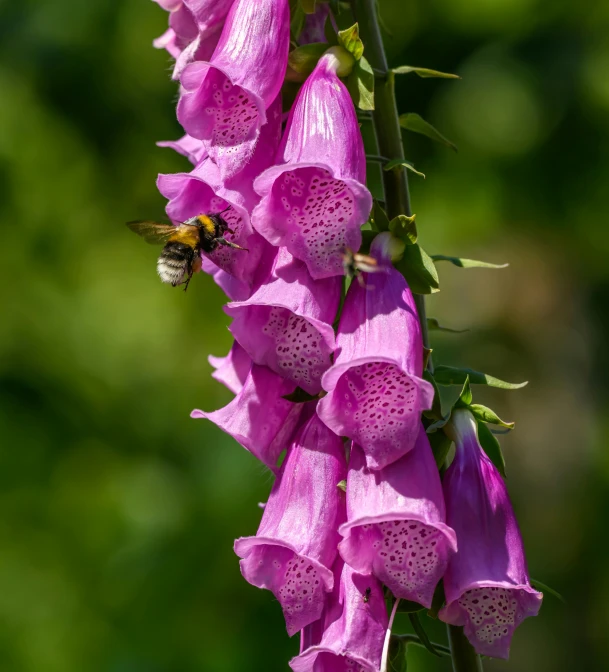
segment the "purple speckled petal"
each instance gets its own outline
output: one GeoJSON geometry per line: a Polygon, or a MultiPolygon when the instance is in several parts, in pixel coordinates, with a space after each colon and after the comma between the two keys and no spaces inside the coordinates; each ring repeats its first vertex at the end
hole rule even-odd
{"type": "Polygon", "coordinates": [[[275,470],[279,455],[287,446],[296,427],[302,408],[302,404],[294,404],[281,397],[294,392],[294,385],[282,378],[265,367],[253,365],[236,397],[226,406],[216,411],[207,413],[200,410],[194,410],[190,416],[194,418],[204,418],[212,421],[221,429],[232,436],[235,440],[269,467],[275,470]]]}
{"type": "Polygon", "coordinates": [[[255,182],[255,188],[263,198],[251,217],[253,225],[271,244],[285,246],[295,257],[305,262],[313,278],[318,279],[344,273],[342,255],[346,246],[356,252],[361,244],[361,226],[367,219],[373,202],[365,183],[365,153],[357,119],[350,95],[336,74],[333,56],[324,56],[301,89],[291,112],[275,166],[264,172],[255,182]]]}
{"type": "Polygon", "coordinates": [[[302,428],[290,447],[265,507],[261,523],[256,536],[241,538],[235,542],[235,553],[242,558],[240,563],[242,574],[253,585],[271,590],[283,608],[288,634],[292,635],[320,618],[325,600],[325,593],[333,588],[334,580],[331,568],[337,554],[338,527],[345,519],[344,493],[336,485],[346,477],[346,462],[342,440],[331,432],[315,415],[315,404],[309,403],[303,411],[302,428]]]}
{"type": "Polygon", "coordinates": [[[503,479],[478,442],[476,422],[468,410],[453,411],[451,420],[456,446],[455,458],[445,474],[443,483],[447,512],[447,521],[457,534],[459,550],[451,559],[444,577],[446,604],[438,616],[447,623],[464,626],[464,632],[479,654],[508,659],[511,639],[516,628],[526,617],[538,615],[543,595],[531,588],[522,539],[503,479]]]}
{"type": "Polygon", "coordinates": [[[372,471],[366,468],[364,452],[355,443],[352,447],[347,485],[347,521],[338,531],[345,537],[338,547],[343,559],[358,572],[365,574],[372,573],[398,597],[421,603],[430,609],[435,588],[444,573],[448,559],[456,550],[456,537],[454,531],[445,524],[445,510],[441,483],[424,427],[420,429],[414,449],[382,470],[372,471]]]}
{"type": "Polygon", "coordinates": [[[362,275],[364,283],[352,282],[344,304],[337,336],[337,354],[333,366],[323,375],[322,386],[329,393],[320,400],[318,411],[320,418],[339,435],[348,437],[361,446],[366,455],[367,467],[380,470],[411,450],[419,432],[421,411],[432,407],[433,387],[422,379],[423,367],[423,346],[420,325],[413,297],[403,276],[390,266],[383,272],[362,275]]]}
{"type": "Polygon", "coordinates": [[[375,577],[356,573],[350,566],[345,564],[342,569],[341,577],[327,603],[322,619],[324,630],[320,643],[310,646],[289,662],[293,672],[377,672],[380,668],[383,646],[388,623],[382,587],[375,577]]]}
{"type": "Polygon", "coordinates": [[[255,4],[249,0],[235,0],[228,15],[218,44],[209,62],[193,62],[181,72],[182,91],[177,110],[178,119],[188,134],[203,140],[210,156],[219,167],[223,180],[237,175],[251,159],[262,127],[266,120],[266,110],[279,94],[286,68],[289,43],[289,10],[287,0],[259,0],[255,4]]]}
{"type": "Polygon", "coordinates": [[[304,264],[291,256],[284,248],[280,248],[270,278],[246,301],[229,303],[223,310],[234,319],[230,329],[234,336],[256,363],[265,365],[313,395],[321,391],[321,377],[330,365],[330,358],[334,349],[334,333],[332,325],[340,301],[341,277],[315,281],[310,277],[304,264]]]}
{"type": "MultiPolygon", "coordinates": [[[[281,101],[279,96],[268,109],[268,121],[262,129],[258,146],[250,163],[235,181],[222,180],[219,168],[204,152],[201,147],[196,148],[197,153],[203,153],[203,158],[190,173],[159,175],[157,184],[160,191],[169,201],[166,210],[169,217],[175,222],[181,222],[200,214],[218,213],[231,206],[230,210],[221,214],[233,232],[225,235],[227,240],[243,247],[247,251],[221,246],[206,255],[215,267],[234,277],[239,283],[228,292],[232,297],[242,299],[249,296],[253,288],[265,279],[270,270],[269,263],[272,257],[269,251],[270,246],[251,226],[249,214],[259,199],[253,188],[253,180],[258,171],[267,166],[279,141],[281,101]]],[[[187,136],[188,140],[182,140],[180,146],[192,151],[193,139],[187,136]]]]}
{"type": "Polygon", "coordinates": [[[210,364],[216,370],[212,373],[212,377],[223,384],[236,395],[243,389],[244,384],[251,369],[252,363],[251,359],[240,345],[235,341],[228,354],[224,357],[208,356],[208,360],[210,364]]]}

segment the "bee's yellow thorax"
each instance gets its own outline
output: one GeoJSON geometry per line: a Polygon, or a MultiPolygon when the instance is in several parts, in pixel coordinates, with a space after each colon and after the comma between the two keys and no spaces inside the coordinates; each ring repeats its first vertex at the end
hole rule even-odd
{"type": "Polygon", "coordinates": [[[201,225],[210,235],[215,236],[216,227],[213,221],[208,216],[204,215],[199,215],[197,218],[201,225]]]}
{"type": "Polygon", "coordinates": [[[194,248],[199,244],[199,231],[198,227],[181,225],[181,226],[176,227],[176,232],[171,236],[170,241],[182,243],[194,248]]]}

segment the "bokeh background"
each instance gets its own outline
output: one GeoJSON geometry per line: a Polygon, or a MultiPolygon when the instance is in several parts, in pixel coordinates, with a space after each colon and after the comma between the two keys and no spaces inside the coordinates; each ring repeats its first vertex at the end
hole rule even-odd
{"type": "MultiPolygon", "coordinates": [[[[270,594],[243,582],[232,548],[234,537],[254,533],[272,480],[249,454],[210,424],[188,418],[191,408],[215,409],[229,401],[230,393],[211,379],[207,354],[225,354],[230,341],[221,293],[207,276],[195,277],[187,294],[160,284],[155,274],[155,252],[123,227],[127,219],[163,217],[164,202],[155,189],[156,173],[187,170],[186,160],[153,143],[179,137],[168,56],[151,48],[151,40],[166,29],[166,13],[149,0],[22,0],[0,3],[0,208],[2,221],[0,305],[0,669],[4,672],[170,672],[284,670],[298,643],[287,638],[279,605],[270,594]]],[[[514,637],[511,662],[486,662],[487,670],[529,672],[608,669],[609,590],[607,524],[609,512],[609,464],[607,453],[609,298],[609,76],[609,4],[583,0],[380,0],[391,63],[424,66],[461,74],[462,81],[422,80],[411,74],[399,80],[400,111],[421,113],[460,147],[458,154],[414,134],[405,134],[406,154],[428,178],[411,178],[412,198],[422,242],[429,252],[511,263],[501,272],[440,266],[442,291],[428,300],[428,312],[447,326],[471,330],[463,335],[432,334],[435,362],[469,366],[513,381],[530,380],[525,390],[508,392],[476,389],[477,399],[518,424],[513,434],[502,438],[511,493],[523,531],[532,575],[564,594],[567,606],[547,595],[539,618],[527,620],[514,637]]],[[[450,661],[412,650],[409,670],[449,672],[450,661]]],[[[441,623],[427,622],[435,640],[446,641],[441,623]]]]}

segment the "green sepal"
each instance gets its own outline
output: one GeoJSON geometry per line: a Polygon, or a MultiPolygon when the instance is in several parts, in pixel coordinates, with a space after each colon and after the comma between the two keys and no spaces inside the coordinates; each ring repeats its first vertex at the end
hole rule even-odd
{"type": "Polygon", "coordinates": [[[408,615],[414,630],[421,642],[429,652],[438,657],[441,657],[441,653],[437,651],[430,640],[419,618],[418,613],[412,612],[408,614],[408,615]]]}
{"type": "Polygon", "coordinates": [[[477,423],[478,435],[478,439],[484,451],[503,477],[506,478],[505,460],[499,442],[484,422],[478,420],[477,423]]]}
{"type": "Polygon", "coordinates": [[[403,257],[395,266],[398,271],[400,271],[405,278],[412,292],[419,294],[429,294],[439,292],[439,280],[435,266],[430,256],[423,250],[417,242],[416,244],[406,246],[403,257]]]}
{"type": "Polygon", "coordinates": [[[375,198],[371,215],[373,226],[376,231],[381,232],[389,231],[390,223],[389,219],[385,211],[378,201],[375,198]]]}
{"type": "Polygon", "coordinates": [[[392,69],[392,72],[396,74],[405,74],[414,73],[423,78],[438,78],[457,79],[461,79],[461,77],[457,75],[443,72],[421,67],[409,66],[399,66],[392,69]]]}
{"type": "Polygon", "coordinates": [[[424,370],[428,368],[428,364],[432,354],[433,350],[432,348],[428,348],[424,347],[423,350],[423,366],[424,370]]]}
{"type": "Polygon", "coordinates": [[[324,43],[311,43],[306,45],[300,46],[291,51],[288,57],[288,66],[297,73],[306,76],[312,73],[322,55],[329,49],[331,45],[324,43]]]}
{"type": "Polygon", "coordinates": [[[441,331],[451,333],[464,333],[470,330],[469,329],[459,330],[445,327],[441,326],[436,318],[427,318],[427,327],[429,331],[441,331]]]}
{"type": "Polygon", "coordinates": [[[305,14],[314,14],[316,10],[316,0],[300,0],[300,4],[305,14]]]}
{"type": "Polygon", "coordinates": [[[412,613],[424,610],[425,608],[424,606],[416,602],[404,599],[400,599],[397,609],[397,613],[412,613]]]}
{"type": "Polygon", "coordinates": [[[456,385],[463,384],[468,376],[471,384],[480,384],[505,389],[519,389],[527,385],[528,381],[521,383],[510,383],[499,379],[484,373],[467,368],[460,368],[440,365],[435,368],[434,375],[436,382],[441,385],[456,385]]]}
{"type": "Polygon", "coordinates": [[[432,600],[431,608],[427,612],[429,617],[436,619],[438,618],[438,614],[445,602],[445,596],[443,584],[443,579],[441,579],[436,587],[432,600]]]}
{"type": "Polygon", "coordinates": [[[388,670],[392,672],[407,672],[407,643],[399,638],[395,637],[391,637],[389,642],[388,661],[388,670]]]}
{"type": "Polygon", "coordinates": [[[355,106],[361,110],[367,111],[374,110],[374,73],[368,61],[362,56],[355,64],[351,73],[348,77],[346,84],[355,106]]]}
{"type": "Polygon", "coordinates": [[[431,409],[424,412],[425,417],[437,420],[444,418],[442,411],[440,392],[433,374],[424,367],[423,376],[424,379],[431,384],[434,390],[434,396],[431,409]]]}
{"type": "MultiPolygon", "coordinates": [[[[450,438],[443,432],[435,431],[432,433],[428,433],[428,438],[438,469],[440,469],[444,464],[448,455],[452,442],[450,438]]],[[[445,424],[450,418],[450,412],[443,424],[445,424]]]]}
{"type": "Polygon", "coordinates": [[[329,13],[324,26],[324,35],[327,41],[331,46],[335,46],[339,44],[337,34],[332,23],[331,13],[329,13]]]}
{"type": "Polygon", "coordinates": [[[401,214],[390,221],[389,226],[389,231],[401,240],[407,245],[411,245],[416,244],[418,236],[415,220],[416,215],[408,216],[401,214]]]}
{"type": "Polygon", "coordinates": [[[338,488],[344,492],[346,492],[347,488],[347,482],[346,480],[342,480],[337,484],[337,488],[338,488]]]}
{"type": "Polygon", "coordinates": [[[507,423],[500,419],[493,410],[485,406],[478,404],[470,404],[469,409],[476,419],[483,422],[501,426],[512,430],[516,424],[513,422],[507,423]]]}
{"type": "Polygon", "coordinates": [[[543,593],[548,593],[560,601],[564,604],[568,604],[566,600],[559,592],[547,585],[535,579],[531,578],[530,581],[531,586],[537,590],[543,593]]]}
{"type": "Polygon", "coordinates": [[[404,159],[393,159],[386,163],[383,169],[387,171],[395,169],[405,168],[422,177],[425,179],[426,175],[416,169],[413,163],[404,159]]]}
{"type": "Polygon", "coordinates": [[[419,115],[415,113],[408,113],[400,115],[399,120],[400,126],[405,129],[414,132],[424,135],[431,139],[440,143],[454,150],[455,152],[458,151],[456,145],[449,140],[434,127],[426,121],[419,115]]]}
{"type": "Polygon", "coordinates": [[[359,29],[358,22],[346,29],[338,31],[338,41],[348,52],[352,54],[356,61],[358,61],[362,58],[364,50],[364,46],[359,34],[359,29]]]}
{"type": "Polygon", "coordinates": [[[473,395],[471,389],[469,376],[466,376],[461,392],[459,396],[458,401],[455,407],[469,407],[473,399],[473,395]]]}
{"type": "Polygon", "coordinates": [[[442,261],[448,261],[457,267],[466,268],[485,268],[500,269],[508,267],[509,263],[501,264],[497,264],[475,260],[441,255],[432,255],[433,262],[442,261]]]}
{"type": "Polygon", "coordinates": [[[293,403],[305,403],[316,400],[320,398],[320,394],[312,395],[301,388],[297,387],[294,392],[283,396],[282,398],[293,403]]]}
{"type": "Polygon", "coordinates": [[[304,27],[305,19],[306,16],[301,4],[295,0],[290,1],[290,30],[291,36],[294,41],[297,41],[304,27]]]}

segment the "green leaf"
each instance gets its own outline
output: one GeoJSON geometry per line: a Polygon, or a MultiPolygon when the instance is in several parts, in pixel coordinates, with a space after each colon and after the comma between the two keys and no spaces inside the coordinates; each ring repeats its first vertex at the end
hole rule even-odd
{"type": "Polygon", "coordinates": [[[416,169],[413,163],[404,159],[395,159],[390,161],[384,166],[384,170],[387,171],[394,169],[405,168],[420,176],[422,176],[425,180],[425,174],[417,170],[416,169]]]}
{"type": "Polygon", "coordinates": [[[313,71],[318,62],[321,57],[330,46],[328,43],[312,43],[306,45],[300,46],[290,52],[288,59],[288,64],[291,69],[300,74],[308,75],[313,71]]]}
{"type": "Polygon", "coordinates": [[[359,27],[357,22],[350,27],[344,30],[338,31],[338,38],[339,44],[349,51],[357,61],[362,58],[364,50],[364,46],[362,41],[359,36],[359,27]]]}
{"type": "Polygon", "coordinates": [[[325,23],[324,30],[324,34],[327,42],[332,46],[338,46],[338,39],[337,34],[332,23],[331,13],[329,13],[325,23]]]}
{"type": "Polygon", "coordinates": [[[316,0],[300,0],[300,4],[303,10],[306,14],[314,14],[316,9],[316,0]]]}
{"type": "Polygon", "coordinates": [[[454,329],[441,326],[436,318],[427,318],[427,326],[429,331],[442,331],[452,333],[464,333],[470,330],[469,329],[459,330],[454,329]]]}
{"type": "Polygon", "coordinates": [[[478,437],[480,444],[489,458],[493,463],[503,477],[506,478],[505,462],[501,447],[498,441],[484,422],[477,421],[478,437]]]}
{"type": "Polygon", "coordinates": [[[305,18],[305,14],[303,9],[300,3],[290,8],[292,9],[291,13],[290,30],[292,38],[297,41],[304,27],[305,18]]]}
{"type": "Polygon", "coordinates": [[[304,403],[315,400],[320,399],[319,394],[315,395],[310,394],[301,388],[297,387],[294,392],[284,396],[282,398],[288,401],[295,403],[304,403]]]}
{"type": "Polygon", "coordinates": [[[519,389],[527,385],[528,381],[521,383],[510,383],[478,371],[467,368],[459,368],[439,365],[435,368],[434,375],[436,382],[441,385],[458,385],[463,384],[468,376],[471,384],[481,384],[504,389],[519,389]]]}
{"type": "Polygon", "coordinates": [[[457,79],[461,79],[461,77],[457,75],[438,71],[426,68],[410,66],[400,66],[392,69],[395,74],[402,74],[415,73],[422,78],[438,78],[457,79]]]}
{"type": "Polygon", "coordinates": [[[442,607],[445,601],[445,596],[443,584],[443,580],[441,579],[436,587],[433,597],[432,602],[431,608],[429,609],[428,614],[431,618],[438,618],[438,613],[442,607]]]}
{"type": "Polygon", "coordinates": [[[415,221],[416,215],[413,215],[409,217],[405,215],[399,215],[389,222],[389,231],[401,240],[408,245],[416,244],[418,235],[415,221]]]}
{"type": "Polygon", "coordinates": [[[453,257],[442,255],[432,255],[432,259],[435,261],[449,261],[454,265],[463,268],[488,268],[499,269],[508,267],[509,263],[503,264],[495,264],[487,262],[455,257],[453,257]]]}
{"type": "Polygon", "coordinates": [[[420,611],[426,608],[422,605],[413,601],[402,599],[400,599],[397,610],[398,613],[411,613],[420,611]]]}
{"type": "Polygon", "coordinates": [[[389,645],[388,658],[388,669],[392,672],[407,672],[407,643],[395,637],[391,637],[389,645]]]}
{"type": "MultiPolygon", "coordinates": [[[[445,462],[452,443],[445,433],[440,431],[435,431],[430,434],[428,432],[428,437],[437,466],[439,469],[443,466],[445,462]]],[[[450,412],[443,423],[444,425],[450,418],[450,412]]]]}
{"type": "Polygon", "coordinates": [[[400,126],[405,129],[424,135],[435,141],[439,142],[456,151],[457,151],[457,147],[430,124],[419,115],[414,113],[401,114],[399,118],[400,126]]]}
{"type": "Polygon", "coordinates": [[[424,368],[423,374],[423,378],[432,385],[434,392],[434,396],[431,409],[425,412],[426,417],[438,420],[443,418],[441,402],[440,392],[433,374],[428,370],[424,368]]]}
{"type": "Polygon", "coordinates": [[[417,613],[409,613],[409,618],[415,632],[419,638],[421,642],[429,652],[436,656],[441,657],[441,653],[437,651],[429,639],[425,631],[417,613]]]}
{"type": "Polygon", "coordinates": [[[362,56],[355,64],[351,73],[347,79],[347,87],[356,107],[362,110],[374,110],[374,74],[372,69],[367,60],[362,56]]]}
{"type": "Polygon", "coordinates": [[[464,405],[468,406],[472,403],[473,395],[471,390],[469,376],[466,376],[461,393],[460,392],[459,401],[464,405]]]}
{"type": "Polygon", "coordinates": [[[373,204],[372,215],[372,220],[377,231],[382,232],[389,231],[390,223],[387,215],[385,211],[378,201],[375,199],[373,204]]]}
{"type": "Polygon", "coordinates": [[[549,586],[535,579],[531,578],[530,581],[531,585],[537,590],[543,593],[548,593],[550,594],[560,601],[565,604],[567,603],[564,597],[560,593],[549,586]]]}
{"type": "Polygon", "coordinates": [[[403,257],[395,266],[404,276],[407,281],[412,292],[419,294],[427,294],[434,293],[439,291],[439,281],[436,269],[430,256],[416,243],[413,245],[407,245],[405,249],[403,257]]]}
{"type": "Polygon", "coordinates": [[[479,404],[471,404],[469,408],[470,412],[479,420],[483,422],[498,425],[509,429],[513,429],[515,422],[507,423],[505,422],[498,417],[492,409],[479,404]]]}

